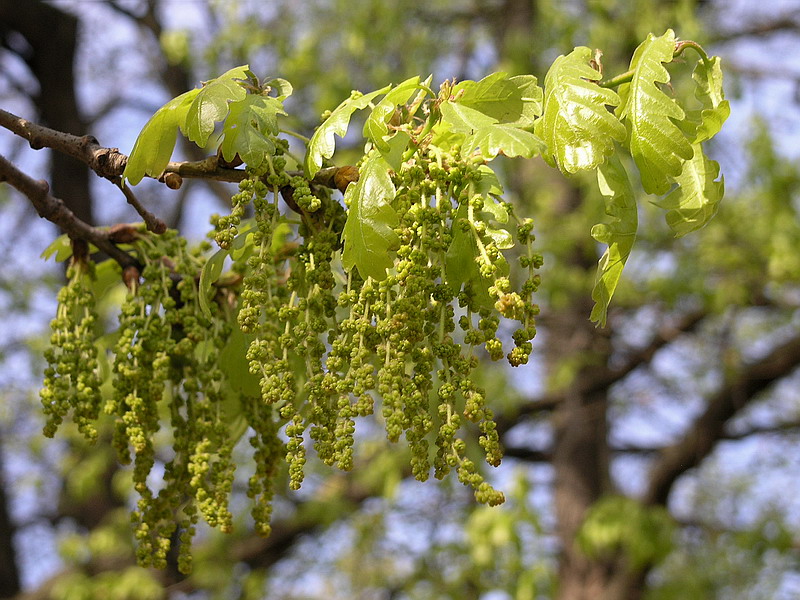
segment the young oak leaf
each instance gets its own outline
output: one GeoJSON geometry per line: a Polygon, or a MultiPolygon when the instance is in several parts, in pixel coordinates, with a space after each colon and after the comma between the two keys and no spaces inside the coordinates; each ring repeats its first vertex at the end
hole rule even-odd
{"type": "Polygon", "coordinates": [[[605,201],[605,213],[612,218],[610,223],[593,225],[591,234],[594,239],[609,246],[599,261],[595,285],[592,291],[592,298],[595,302],[590,318],[601,326],[605,326],[608,307],[636,238],[638,223],[637,204],[626,171],[616,155],[612,155],[608,161],[597,169],[598,184],[605,201]]]}
{"type": "Polygon", "coordinates": [[[280,99],[268,96],[249,94],[243,100],[229,104],[230,111],[224,123],[221,150],[223,158],[227,161],[232,161],[237,154],[248,166],[256,168],[262,164],[267,154],[273,154],[275,150],[274,142],[267,136],[278,134],[277,115],[286,115],[280,99]]]}
{"type": "Polygon", "coordinates": [[[363,128],[363,136],[371,140],[382,152],[388,152],[389,144],[383,138],[389,133],[388,124],[397,106],[405,104],[420,85],[420,79],[418,75],[399,84],[390,90],[384,97],[373,109],[366,121],[363,128]]]}
{"type": "MultiPolygon", "coordinates": [[[[475,216],[471,214],[468,204],[464,203],[459,207],[454,216],[452,230],[452,240],[445,256],[445,273],[447,282],[453,291],[458,292],[463,287],[469,286],[477,306],[489,309],[493,308],[494,302],[488,290],[490,286],[494,284],[494,280],[482,276],[477,259],[481,252],[478,235],[470,221],[475,216]],[[468,227],[464,225],[470,223],[468,227]]],[[[505,239],[494,238],[495,235],[502,237],[502,233],[509,234],[504,229],[492,228],[491,234],[487,227],[487,234],[504,247],[513,247],[513,239],[508,246],[505,239]]],[[[496,263],[499,269],[498,274],[504,276],[509,274],[509,268],[507,261],[501,256],[496,263]]]]}
{"type": "Polygon", "coordinates": [[[625,128],[607,107],[620,104],[620,98],[614,91],[597,86],[602,74],[590,65],[592,53],[588,47],[576,47],[570,54],[558,57],[550,68],[545,78],[544,103],[542,117],[536,121],[534,132],[547,145],[548,151],[544,156],[551,166],[558,166],[565,174],[594,168],[603,163],[614,147],[614,140],[621,141],[625,138],[625,128]]]}
{"type": "Polygon", "coordinates": [[[547,151],[546,145],[534,134],[511,125],[501,124],[494,124],[478,129],[466,137],[462,150],[465,155],[470,155],[475,150],[479,148],[483,157],[490,160],[501,154],[511,158],[519,156],[530,158],[547,151]]]}
{"type": "Polygon", "coordinates": [[[718,163],[706,157],[700,144],[693,145],[694,154],[693,159],[683,162],[683,169],[676,179],[679,186],[661,200],[653,203],[667,211],[666,221],[677,237],[681,237],[706,225],[716,213],[720,202],[724,194],[724,177],[717,178],[720,174],[720,168],[718,163]]]}
{"type": "Polygon", "coordinates": [[[703,107],[700,111],[695,111],[689,116],[699,121],[698,125],[693,137],[693,143],[699,143],[712,138],[719,132],[730,114],[730,107],[728,101],[724,99],[723,78],[719,57],[712,57],[708,63],[700,60],[697,65],[692,76],[695,83],[695,97],[702,103],[703,107]]]}
{"type": "Polygon", "coordinates": [[[182,125],[190,106],[200,90],[195,89],[187,92],[166,103],[150,118],[141,131],[130,154],[122,177],[131,185],[137,185],[145,175],[159,177],[166,167],[172,155],[177,139],[178,128],[182,125]]]}
{"type": "Polygon", "coordinates": [[[451,131],[458,133],[471,134],[478,130],[498,123],[497,119],[486,114],[477,109],[465,105],[457,102],[445,101],[440,106],[442,121],[450,126],[451,131]]]}
{"type": "Polygon", "coordinates": [[[246,80],[249,69],[249,65],[243,65],[229,70],[218,77],[207,82],[198,92],[188,110],[185,123],[181,129],[189,139],[200,147],[205,147],[209,137],[214,130],[216,123],[224,119],[229,111],[229,103],[244,99],[247,93],[245,89],[239,84],[239,80],[246,80]]]}
{"type": "Polygon", "coordinates": [[[394,262],[391,252],[399,247],[399,239],[393,228],[399,224],[398,216],[390,204],[395,195],[395,188],[389,173],[389,166],[379,154],[372,152],[359,170],[359,181],[347,187],[345,194],[345,202],[348,206],[348,213],[343,232],[344,246],[342,261],[344,268],[349,271],[356,267],[363,278],[371,277],[376,280],[386,279],[386,269],[391,268],[394,262]]]}
{"type": "Polygon", "coordinates": [[[455,85],[451,93],[454,103],[470,108],[492,118],[497,122],[505,123],[518,120],[522,115],[524,104],[521,90],[515,82],[511,81],[505,72],[492,73],[478,82],[466,80],[455,85]]]}
{"type": "Polygon", "coordinates": [[[649,34],[648,39],[635,50],[630,66],[633,72],[632,81],[621,86],[620,93],[626,100],[619,110],[619,116],[628,126],[630,151],[641,174],[642,184],[646,192],[652,194],[663,194],[671,187],[673,178],[681,172],[683,161],[692,158],[692,145],[673,120],[682,121],[685,117],[684,110],[657,85],[670,82],[670,75],[662,63],[672,62],[675,43],[674,31],[668,29],[665,34],[659,37],[649,34]]]}
{"type": "Polygon", "coordinates": [[[367,94],[352,93],[350,97],[339,105],[321,125],[315,131],[308,145],[304,164],[307,177],[312,178],[321,168],[323,159],[329,158],[333,155],[335,148],[334,133],[342,138],[346,135],[351,116],[355,111],[364,109],[371,103],[373,99],[391,89],[390,85],[367,94]]]}
{"type": "Polygon", "coordinates": [[[519,75],[510,78],[509,81],[516,85],[521,95],[523,106],[520,117],[516,121],[509,123],[520,127],[533,127],[536,119],[541,116],[543,107],[543,90],[538,84],[537,78],[533,75],[519,75]]]}

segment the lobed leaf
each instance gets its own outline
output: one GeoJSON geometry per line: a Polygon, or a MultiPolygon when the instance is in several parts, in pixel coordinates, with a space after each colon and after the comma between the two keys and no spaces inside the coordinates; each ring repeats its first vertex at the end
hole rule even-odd
{"type": "Polygon", "coordinates": [[[541,116],[543,108],[543,90],[538,84],[537,78],[532,75],[520,75],[509,78],[511,82],[516,85],[520,93],[523,104],[522,112],[519,119],[509,124],[514,124],[521,127],[532,127],[536,119],[541,116]]]}
{"type": "Polygon", "coordinates": [[[363,278],[371,277],[376,280],[386,279],[386,269],[391,268],[394,262],[390,252],[399,246],[399,239],[393,228],[399,224],[399,218],[390,204],[395,195],[395,188],[389,173],[389,166],[379,154],[371,153],[359,170],[359,181],[347,187],[345,194],[345,202],[348,206],[348,213],[343,232],[344,248],[342,256],[342,263],[345,269],[349,271],[356,267],[363,278]]]}
{"type": "Polygon", "coordinates": [[[383,152],[388,151],[389,146],[387,141],[383,139],[389,132],[388,124],[392,117],[398,105],[404,105],[419,86],[420,76],[415,76],[399,84],[390,90],[386,95],[373,109],[366,121],[363,128],[363,135],[374,143],[376,147],[383,152]]]}
{"type": "Polygon", "coordinates": [[[480,129],[496,124],[498,120],[474,108],[458,103],[449,101],[445,101],[440,106],[442,121],[450,126],[451,130],[456,133],[471,134],[480,129]]]}
{"type": "Polygon", "coordinates": [[[695,97],[702,103],[703,107],[700,111],[695,111],[691,116],[699,121],[693,137],[693,143],[699,143],[712,138],[718,133],[730,114],[730,107],[728,101],[724,99],[723,78],[719,57],[712,57],[708,63],[700,60],[695,69],[692,76],[695,83],[695,97]]]}
{"type": "Polygon", "coordinates": [[[323,159],[329,158],[333,155],[335,148],[334,134],[343,138],[346,134],[352,114],[356,111],[366,108],[374,98],[387,92],[392,86],[385,87],[364,95],[351,94],[351,97],[340,104],[321,125],[317,128],[308,145],[305,160],[305,169],[307,178],[312,178],[322,166],[323,159]]]}
{"type": "Polygon", "coordinates": [[[665,218],[669,226],[679,238],[706,225],[716,213],[720,202],[724,194],[724,178],[717,179],[720,169],[718,163],[705,157],[701,145],[697,144],[693,146],[694,154],[692,159],[684,162],[683,170],[676,179],[678,186],[664,198],[654,204],[668,211],[665,218]]]}
{"type": "Polygon", "coordinates": [[[277,120],[279,114],[286,115],[281,102],[278,98],[260,95],[248,94],[243,100],[229,104],[230,111],[224,123],[223,130],[223,140],[220,148],[224,159],[231,162],[237,154],[248,166],[256,168],[262,164],[267,154],[274,154],[275,145],[270,136],[277,135],[279,131],[277,120]]]}
{"type": "Polygon", "coordinates": [[[484,158],[491,160],[500,154],[510,157],[520,156],[530,158],[547,151],[547,147],[541,139],[534,134],[511,125],[501,124],[493,124],[476,130],[466,138],[462,149],[466,156],[479,149],[484,158]]]}
{"type": "MultiPolygon", "coordinates": [[[[452,233],[452,240],[445,256],[445,274],[447,282],[454,292],[459,292],[464,285],[470,287],[478,306],[489,309],[493,307],[494,302],[488,290],[494,283],[493,279],[483,277],[480,272],[480,267],[476,260],[480,253],[477,234],[471,222],[475,215],[470,215],[468,203],[463,203],[457,210],[453,218],[452,233]],[[470,226],[466,228],[461,226],[466,221],[470,222],[470,226]]],[[[508,248],[513,246],[513,240],[507,231],[495,227],[487,226],[486,234],[494,239],[499,248],[508,248]]],[[[496,263],[499,268],[499,275],[507,275],[509,271],[508,263],[502,256],[496,263]]]]}
{"type": "Polygon", "coordinates": [[[182,126],[190,106],[201,90],[195,88],[171,100],[157,110],[144,126],[138,137],[130,154],[122,177],[131,185],[137,185],[145,175],[156,177],[160,176],[166,167],[172,155],[177,139],[178,128],[182,126]]]}
{"type": "Polygon", "coordinates": [[[635,50],[630,66],[633,73],[631,82],[622,85],[619,92],[626,100],[619,110],[620,119],[624,120],[628,128],[630,151],[640,172],[643,186],[647,193],[662,194],[668,191],[674,178],[681,172],[683,161],[692,158],[692,146],[675,122],[684,120],[685,113],[675,100],[669,97],[657,84],[669,84],[670,76],[663,64],[672,61],[675,44],[674,31],[668,30],[662,37],[656,37],[652,34],[635,50]]]}
{"type": "Polygon", "coordinates": [[[544,103],[542,117],[536,121],[534,132],[547,145],[548,151],[544,156],[548,163],[568,173],[594,168],[603,163],[614,148],[614,140],[621,141],[625,138],[625,128],[607,107],[620,104],[620,97],[613,91],[599,86],[596,82],[600,80],[602,74],[590,65],[592,54],[588,47],[577,47],[570,54],[558,57],[550,68],[545,79],[544,103]]]}
{"type": "Polygon", "coordinates": [[[62,234],[54,239],[42,253],[41,252],[40,258],[46,261],[50,259],[51,256],[55,256],[55,262],[61,262],[66,260],[72,256],[73,252],[72,244],[68,234],[62,234]]]}
{"type": "Polygon", "coordinates": [[[265,82],[264,85],[269,87],[277,92],[277,99],[281,102],[293,94],[293,87],[290,82],[282,78],[274,78],[265,82]]]}
{"type": "Polygon", "coordinates": [[[520,90],[517,84],[509,80],[508,76],[505,72],[492,73],[478,82],[466,80],[455,85],[451,93],[452,102],[472,109],[492,118],[497,122],[508,122],[518,120],[522,114],[524,104],[520,90]]]}
{"type": "Polygon", "coordinates": [[[229,111],[229,103],[243,100],[248,92],[239,84],[239,80],[246,80],[249,69],[248,65],[243,65],[229,70],[218,77],[207,82],[197,93],[186,115],[186,120],[181,129],[186,136],[200,147],[205,147],[209,137],[214,130],[216,123],[224,119],[229,111]]]}
{"type": "Polygon", "coordinates": [[[598,264],[596,280],[592,293],[592,298],[595,302],[590,316],[591,320],[605,327],[608,307],[634,243],[638,226],[638,218],[636,202],[626,171],[616,155],[612,155],[610,159],[597,170],[598,185],[605,200],[605,213],[611,217],[611,222],[607,224],[598,224],[593,227],[591,234],[594,239],[608,246],[598,264]]]}
{"type": "Polygon", "coordinates": [[[225,260],[228,256],[230,250],[224,249],[220,249],[208,259],[202,268],[199,281],[198,294],[199,304],[202,312],[207,318],[212,319],[213,317],[209,300],[209,297],[212,292],[212,286],[214,282],[218,280],[221,274],[225,260]]]}

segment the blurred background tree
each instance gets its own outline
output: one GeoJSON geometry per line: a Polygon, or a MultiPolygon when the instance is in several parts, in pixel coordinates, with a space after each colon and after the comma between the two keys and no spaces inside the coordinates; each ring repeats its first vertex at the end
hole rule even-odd
{"type": "MultiPolygon", "coordinates": [[[[542,75],[555,57],[581,44],[603,49],[606,73],[622,72],[635,46],[651,31],[660,35],[667,27],[721,55],[735,114],[711,152],[721,163],[729,191],[714,222],[691,239],[676,241],[645,200],[640,218],[647,223],[617,293],[607,328],[596,328],[588,320],[598,247],[587,233],[602,217],[593,190],[580,177],[564,181],[538,160],[504,164],[505,186],[519,213],[534,217],[545,264],[539,299],[542,309],[533,364],[514,371],[489,363],[477,375],[491,394],[507,457],[492,477],[510,498],[500,509],[477,506],[469,491],[452,482],[418,484],[405,472],[405,450],[385,442],[379,429],[360,424],[356,470],[346,475],[312,463],[303,490],[278,498],[271,537],[258,539],[244,515],[230,536],[206,531],[197,540],[194,575],[136,568],[128,521],[130,487],[109,446],[86,447],[77,435],[44,440],[36,389],[46,331],[62,272],[36,258],[56,232],[4,186],[0,188],[0,304],[5,318],[0,337],[0,463],[0,598],[349,598],[614,599],[793,598],[800,595],[800,486],[796,478],[800,437],[800,249],[797,92],[800,74],[791,59],[800,49],[800,5],[794,2],[611,0],[407,0],[230,2],[169,0],[16,2],[0,0],[0,100],[4,108],[59,130],[94,136],[127,152],[142,125],[162,102],[237,64],[248,63],[257,74],[282,76],[294,83],[294,129],[307,133],[353,88],[366,91],[416,75],[475,80],[494,70],[542,75]]],[[[70,158],[26,151],[23,142],[6,133],[2,152],[39,173],[83,220],[103,224],[135,219],[129,208],[103,200],[107,187],[70,158]]],[[[175,226],[201,237],[208,214],[230,200],[226,184],[192,181],[178,192],[142,186],[148,207],[175,226]]]]}

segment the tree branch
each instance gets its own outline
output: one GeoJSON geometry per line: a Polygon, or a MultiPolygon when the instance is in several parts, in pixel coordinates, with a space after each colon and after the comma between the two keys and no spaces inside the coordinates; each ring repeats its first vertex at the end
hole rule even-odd
{"type": "MultiPolygon", "coordinates": [[[[92,136],[77,136],[51,129],[20,117],[0,109],[0,125],[27,140],[32,148],[37,150],[47,147],[72,157],[84,163],[98,175],[116,183],[122,175],[129,157],[115,148],[104,147],[92,136]]],[[[195,161],[174,161],[167,164],[164,173],[173,173],[182,177],[238,183],[250,176],[245,170],[221,167],[215,154],[203,160],[195,161]]],[[[313,184],[334,189],[340,189],[348,183],[357,180],[357,170],[351,166],[322,168],[312,179],[313,184]]],[[[289,171],[289,175],[300,175],[300,172],[289,171]]]]}
{"type": "Polygon", "coordinates": [[[729,382],[710,400],[706,409],[694,422],[679,441],[661,450],[660,455],[650,472],[648,489],[645,495],[645,502],[652,504],[665,504],[674,483],[681,475],[698,464],[711,453],[717,441],[725,437],[724,429],[727,422],[743,408],[753,401],[759,393],[779,379],[790,375],[800,364],[800,335],[777,347],[763,359],[742,369],[739,375],[729,382]]]}
{"type": "Polygon", "coordinates": [[[35,180],[21,171],[4,157],[0,154],[0,181],[6,181],[29,199],[40,216],[57,225],[74,239],[81,239],[92,243],[99,249],[118,262],[123,269],[137,265],[136,260],[131,256],[117,247],[110,239],[108,232],[91,226],[76,217],[63,201],[51,195],[48,183],[43,180],[35,180]]]}
{"type": "MultiPolygon", "coordinates": [[[[648,345],[629,356],[622,366],[613,368],[603,367],[599,368],[582,378],[578,384],[577,393],[588,397],[609,388],[613,384],[621,380],[637,368],[650,362],[658,351],[683,334],[693,331],[707,314],[703,311],[696,311],[682,316],[677,322],[665,325],[659,329],[648,345]]],[[[509,422],[505,419],[498,419],[498,431],[505,431],[518,421],[519,417],[527,416],[553,410],[565,401],[568,392],[556,392],[534,398],[527,402],[513,416],[513,421],[509,422]]],[[[568,393],[576,393],[575,389],[571,388],[568,393]]]]}

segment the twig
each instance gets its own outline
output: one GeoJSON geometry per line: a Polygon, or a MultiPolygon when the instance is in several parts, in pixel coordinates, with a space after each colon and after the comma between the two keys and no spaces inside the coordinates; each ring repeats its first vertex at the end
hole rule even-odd
{"type": "Polygon", "coordinates": [[[128,202],[137,212],[142,218],[148,230],[157,234],[162,234],[168,229],[164,222],[149,211],[141,204],[132,191],[120,178],[117,182],[128,202]]]}
{"type": "Polygon", "coordinates": [[[29,199],[40,216],[57,225],[74,239],[81,239],[92,243],[99,249],[118,262],[123,269],[137,266],[136,260],[130,255],[119,248],[110,241],[108,232],[98,228],[93,227],[76,217],[63,201],[51,195],[49,185],[46,181],[34,179],[21,171],[4,157],[0,154],[0,181],[6,181],[29,199]]]}

